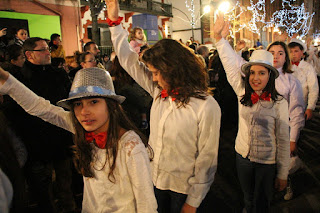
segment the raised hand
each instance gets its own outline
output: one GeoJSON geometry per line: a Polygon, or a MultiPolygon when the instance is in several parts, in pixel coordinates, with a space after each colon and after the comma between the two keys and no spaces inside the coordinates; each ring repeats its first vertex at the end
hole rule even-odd
{"type": "Polygon", "coordinates": [[[6,36],[7,30],[6,32],[7,28],[4,28],[0,30],[0,37],[4,36],[5,34],[6,36]]]}
{"type": "Polygon", "coordinates": [[[112,21],[117,21],[119,16],[119,7],[118,0],[105,0],[105,1],[107,8],[108,18],[112,21]]]}
{"type": "Polygon", "coordinates": [[[220,40],[222,38],[222,34],[221,34],[222,32],[225,28],[224,14],[222,12],[218,12],[216,18],[216,20],[214,24],[213,30],[214,36],[217,39],[215,40],[220,40]]]}
{"type": "Polygon", "coordinates": [[[241,50],[246,46],[246,42],[243,40],[239,40],[236,45],[236,51],[240,51],[241,50]]]}
{"type": "Polygon", "coordinates": [[[225,38],[229,35],[230,31],[229,32],[230,25],[229,21],[226,21],[225,23],[222,31],[221,34],[222,37],[225,38]]]}

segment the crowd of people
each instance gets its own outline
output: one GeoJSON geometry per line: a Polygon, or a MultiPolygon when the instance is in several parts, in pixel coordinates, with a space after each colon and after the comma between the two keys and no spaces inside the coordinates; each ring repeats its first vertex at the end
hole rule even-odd
{"type": "MultiPolygon", "coordinates": [[[[209,191],[217,170],[220,132],[226,129],[238,128],[235,144],[235,163],[239,181],[243,194],[245,212],[268,212],[275,188],[279,191],[286,190],[284,200],[292,199],[292,188],[289,180],[293,157],[297,158],[297,146],[301,129],[314,115],[319,92],[317,73],[320,76],[320,61],[316,48],[295,38],[280,38],[264,48],[258,39],[257,48],[248,48],[242,40],[233,45],[228,38],[229,23],[224,20],[223,14],[218,14],[213,30],[216,50],[210,50],[204,45],[199,45],[191,39],[186,44],[172,39],[162,39],[152,46],[148,45],[142,28],[134,28],[130,35],[122,28],[118,0],[106,0],[108,19],[114,51],[109,55],[101,55],[97,44],[93,42],[85,43],[82,52],[75,52],[73,56],[66,56],[59,34],[52,34],[50,40],[37,37],[28,38],[27,29],[18,29],[11,41],[1,40],[0,87],[1,100],[0,109],[0,212],[25,212],[32,201],[36,203],[35,212],[144,212],[179,213],[196,212],[209,191]],[[75,184],[81,176],[82,206],[77,206],[75,199],[75,184]]],[[[4,28],[0,33],[0,37],[4,38],[6,33],[4,28]]]]}

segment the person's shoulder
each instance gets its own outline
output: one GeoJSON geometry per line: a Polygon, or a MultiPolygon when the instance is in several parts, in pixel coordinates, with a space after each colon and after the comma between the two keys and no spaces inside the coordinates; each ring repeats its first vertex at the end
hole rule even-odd
{"type": "Polygon", "coordinates": [[[205,99],[193,98],[195,97],[190,98],[190,104],[191,104],[193,109],[199,113],[201,114],[205,114],[220,113],[220,107],[216,100],[210,95],[206,94],[205,99]]]}
{"type": "Polygon", "coordinates": [[[133,152],[137,152],[137,150],[144,149],[145,149],[145,147],[140,137],[136,132],[132,130],[128,130],[122,135],[120,139],[120,143],[121,149],[125,151],[129,157],[133,152]]]}

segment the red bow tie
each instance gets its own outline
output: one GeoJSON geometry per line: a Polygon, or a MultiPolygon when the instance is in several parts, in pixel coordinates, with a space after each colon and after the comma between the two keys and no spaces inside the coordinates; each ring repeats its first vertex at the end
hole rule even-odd
{"type": "Polygon", "coordinates": [[[299,62],[292,62],[292,66],[293,65],[299,66],[299,62]]]}
{"type": "Polygon", "coordinates": [[[93,132],[87,132],[89,133],[85,133],[85,137],[88,142],[93,142],[94,140],[96,144],[99,148],[104,149],[106,145],[107,137],[107,132],[103,132],[96,134],[93,132]]]}
{"type": "Polygon", "coordinates": [[[262,93],[260,97],[257,93],[254,93],[256,92],[252,93],[251,98],[251,100],[253,104],[257,103],[259,99],[261,100],[270,101],[271,99],[271,94],[267,92],[262,93]]]}
{"type": "MultiPolygon", "coordinates": [[[[163,89],[161,92],[160,96],[162,97],[160,98],[165,98],[169,96],[168,92],[166,91],[168,90],[163,89]]],[[[177,91],[172,90],[172,93],[176,95],[179,94],[177,91]]],[[[172,101],[175,101],[177,99],[173,97],[172,96],[172,101]]]]}

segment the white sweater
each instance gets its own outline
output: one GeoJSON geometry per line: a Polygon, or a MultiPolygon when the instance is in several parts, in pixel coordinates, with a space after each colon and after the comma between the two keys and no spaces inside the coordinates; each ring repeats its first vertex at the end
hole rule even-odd
{"type": "MultiPolygon", "coordinates": [[[[119,141],[119,148],[116,163],[116,168],[114,171],[116,183],[110,182],[108,178],[109,167],[107,163],[102,170],[94,170],[94,178],[89,178],[83,177],[84,183],[84,188],[82,208],[82,212],[87,213],[104,213],[115,212],[119,213],[138,212],[148,213],[153,212],[157,212],[157,204],[154,194],[154,190],[151,178],[151,172],[149,164],[149,160],[147,152],[139,136],[134,131],[128,131],[123,135],[119,141]]],[[[75,130],[71,119],[71,113],[59,107],[50,104],[50,102],[38,96],[10,75],[9,78],[4,85],[0,86],[0,93],[9,95],[28,113],[69,131],[75,134],[75,130]]],[[[93,164],[96,169],[101,169],[101,164],[105,163],[105,151],[107,150],[96,148],[93,144],[95,156],[95,160],[93,164]]]]}
{"type": "Polygon", "coordinates": [[[304,100],[306,108],[307,109],[309,109],[314,110],[316,106],[318,99],[319,88],[318,83],[317,74],[315,70],[311,64],[303,60],[301,60],[299,64],[299,66],[293,65],[292,68],[294,72],[293,74],[300,82],[302,87],[304,100]]]}
{"type": "Polygon", "coordinates": [[[154,153],[154,159],[151,163],[153,182],[156,188],[163,190],[170,190],[188,195],[186,202],[193,207],[198,207],[201,203],[210,188],[213,181],[217,167],[217,162],[221,113],[220,108],[216,101],[211,96],[207,96],[205,100],[194,98],[190,98],[190,102],[184,107],[178,108],[175,102],[169,97],[165,99],[159,98],[160,90],[152,81],[152,74],[147,68],[144,63],[139,62],[138,55],[131,49],[127,40],[129,34],[119,25],[114,27],[110,27],[112,41],[121,65],[134,79],[143,88],[153,97],[153,101],[150,118],[150,132],[149,143],[153,149],[154,153]]]}
{"type": "Polygon", "coordinates": [[[239,57],[226,40],[222,39],[216,43],[218,52],[226,73],[228,81],[233,88],[238,97],[239,119],[239,127],[235,147],[236,152],[240,154],[244,158],[248,157],[250,161],[265,164],[272,164],[277,163],[277,177],[286,181],[288,174],[290,159],[289,123],[288,102],[283,98],[275,103],[272,101],[264,101],[260,100],[251,107],[245,106],[240,103],[240,101],[245,92],[244,85],[241,74],[241,67],[235,62],[235,58],[239,57]]]}

